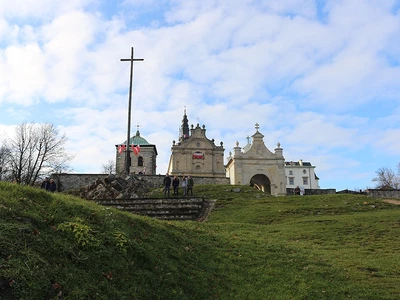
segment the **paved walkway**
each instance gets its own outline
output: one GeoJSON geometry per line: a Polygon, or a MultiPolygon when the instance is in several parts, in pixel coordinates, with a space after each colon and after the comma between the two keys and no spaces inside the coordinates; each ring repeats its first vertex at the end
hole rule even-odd
{"type": "Polygon", "coordinates": [[[384,199],[383,202],[389,203],[391,204],[400,205],[400,200],[388,199],[384,199]]]}

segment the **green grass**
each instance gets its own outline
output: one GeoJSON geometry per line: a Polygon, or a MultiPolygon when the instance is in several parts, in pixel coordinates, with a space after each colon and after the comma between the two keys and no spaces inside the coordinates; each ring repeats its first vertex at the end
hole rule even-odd
{"type": "MultiPolygon", "coordinates": [[[[400,207],[364,196],[348,195],[335,195],[272,197],[249,187],[240,186],[241,192],[232,192],[233,186],[203,185],[194,186],[195,195],[217,200],[215,207],[205,223],[162,221],[109,209],[68,195],[47,193],[37,189],[0,182],[0,298],[23,299],[400,299],[400,207]]],[[[161,189],[156,189],[151,195],[161,195],[161,189]]]]}

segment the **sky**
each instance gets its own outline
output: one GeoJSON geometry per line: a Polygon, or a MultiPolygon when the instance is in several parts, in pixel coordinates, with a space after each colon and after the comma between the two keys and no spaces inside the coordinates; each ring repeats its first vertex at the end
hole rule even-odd
{"type": "Polygon", "coordinates": [[[266,145],[272,152],[279,142],[286,161],[308,161],[314,166],[321,188],[351,189],[355,190],[375,187],[374,178],[378,169],[383,167],[395,169],[400,160],[400,0],[189,0],[2,0],[0,5],[0,143],[13,134],[15,126],[24,122],[53,123],[68,139],[66,150],[75,156],[70,165],[74,173],[100,173],[103,165],[116,158],[116,145],[123,143],[127,136],[130,63],[119,59],[130,57],[133,46],[135,58],[145,59],[134,63],[131,136],[139,129],[141,136],[158,148],[157,173],[165,174],[171,153],[172,141],[179,139],[179,130],[185,108],[190,124],[206,125],[206,136],[218,145],[222,140],[225,150],[225,161],[237,141],[242,148],[256,131],[255,123],[259,124],[266,145]]]}

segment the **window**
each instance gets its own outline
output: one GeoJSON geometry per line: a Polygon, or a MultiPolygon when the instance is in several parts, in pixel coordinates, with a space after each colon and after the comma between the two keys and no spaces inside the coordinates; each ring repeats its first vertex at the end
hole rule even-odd
{"type": "Polygon", "coordinates": [[[303,177],[303,185],[308,185],[308,177],[303,177]]]}
{"type": "Polygon", "coordinates": [[[304,168],[303,170],[303,174],[306,174],[307,172],[304,168]]]}
{"type": "Polygon", "coordinates": [[[140,156],[138,158],[138,166],[143,166],[143,158],[144,157],[140,156]]]}
{"type": "Polygon", "coordinates": [[[293,175],[293,171],[291,170],[289,170],[289,175],[293,175]]]}
{"type": "Polygon", "coordinates": [[[294,177],[290,177],[288,178],[289,180],[289,185],[294,185],[294,177]]]}

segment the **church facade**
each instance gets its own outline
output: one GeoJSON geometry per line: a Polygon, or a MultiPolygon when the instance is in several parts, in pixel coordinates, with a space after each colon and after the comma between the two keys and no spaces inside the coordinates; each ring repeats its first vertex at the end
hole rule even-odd
{"type": "Polygon", "coordinates": [[[233,150],[233,153],[230,152],[226,166],[226,177],[230,177],[230,183],[237,185],[252,185],[265,192],[275,195],[286,195],[286,187],[285,160],[283,154],[283,150],[278,142],[277,148],[272,152],[267,148],[263,140],[264,135],[259,132],[259,125],[255,124],[256,132],[252,136],[252,143],[248,143],[245,147],[239,147],[239,142],[236,142],[236,146],[233,150]]]}
{"type": "Polygon", "coordinates": [[[201,128],[198,123],[195,127],[193,124],[190,129],[188,120],[185,109],[180,132],[178,143],[174,139],[171,149],[171,154],[167,172],[171,175],[186,175],[206,177],[221,178],[225,178],[224,157],[224,151],[223,144],[221,141],[219,146],[215,145],[214,139],[211,140],[206,137],[206,129],[204,124],[201,128]]]}
{"type": "MultiPolygon", "coordinates": [[[[256,132],[251,137],[251,143],[249,136],[247,144],[242,148],[237,141],[224,166],[224,151],[223,142],[216,146],[214,139],[207,138],[205,124],[201,128],[199,124],[190,126],[185,109],[178,140],[172,142],[171,153],[167,171],[170,175],[175,176],[191,175],[196,177],[229,179],[229,183],[233,185],[251,185],[267,193],[278,196],[286,195],[287,189],[292,189],[297,186],[307,189],[319,189],[319,179],[314,172],[315,166],[301,160],[297,162],[286,162],[279,142],[273,152],[268,149],[263,140],[264,136],[259,130],[259,124],[255,125],[256,132]]],[[[138,129],[135,135],[129,141],[129,174],[141,174],[156,175],[156,169],[157,147],[141,137],[138,129]]],[[[125,174],[126,146],[126,141],[122,144],[116,146],[116,174],[125,174]]]]}
{"type": "Polygon", "coordinates": [[[156,175],[156,160],[158,153],[155,145],[149,143],[147,140],[140,136],[139,130],[137,130],[135,136],[131,137],[128,144],[130,146],[127,150],[126,144],[126,140],[123,144],[115,145],[116,149],[116,173],[121,174],[125,172],[126,151],[129,151],[129,174],[143,174],[156,175]]]}

